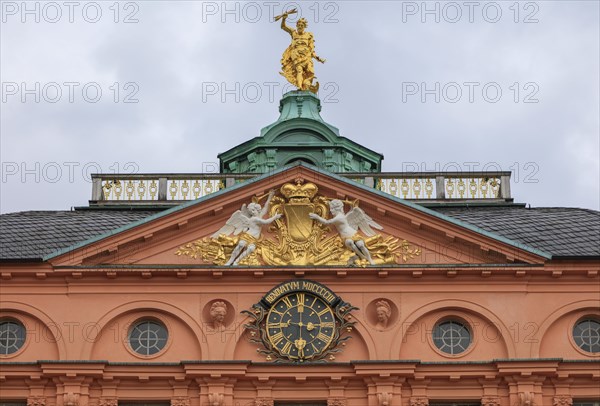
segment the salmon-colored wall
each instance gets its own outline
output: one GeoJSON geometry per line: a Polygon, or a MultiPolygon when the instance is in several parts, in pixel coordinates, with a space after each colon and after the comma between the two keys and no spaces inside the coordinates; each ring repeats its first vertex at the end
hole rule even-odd
{"type": "MultiPolygon", "coordinates": [[[[249,321],[240,312],[251,307],[271,288],[286,280],[296,278],[295,271],[279,271],[274,274],[265,269],[263,276],[227,269],[218,279],[208,274],[180,276],[176,270],[149,277],[129,271],[118,271],[111,277],[94,272],[79,277],[51,275],[41,282],[33,276],[15,276],[2,284],[2,316],[21,320],[29,331],[27,345],[16,354],[0,357],[1,362],[21,362],[46,360],[99,361],[117,362],[115,366],[103,365],[86,386],[82,383],[72,386],[91,401],[112,392],[121,400],[169,400],[181,392],[191,399],[190,406],[205,406],[210,391],[222,392],[230,402],[222,405],[250,405],[261,393],[271,400],[318,400],[343,398],[348,406],[378,406],[377,393],[394,393],[397,401],[390,406],[407,406],[412,398],[478,400],[489,390],[496,394],[502,406],[512,406],[518,391],[532,390],[541,405],[550,404],[561,390],[573,396],[600,397],[594,377],[599,364],[562,363],[535,359],[561,358],[572,361],[599,361],[600,357],[577,350],[570,336],[574,323],[584,316],[600,316],[596,285],[586,274],[556,277],[538,271],[522,278],[495,272],[491,276],[474,273],[449,277],[444,269],[415,278],[400,269],[383,275],[376,270],[366,269],[345,277],[318,269],[310,270],[303,276],[324,284],[359,309],[351,313],[356,325],[351,339],[332,365],[310,366],[287,374],[268,365],[244,333],[243,324],[249,321]],[[147,318],[160,320],[168,327],[170,339],[166,349],[152,357],[137,356],[128,347],[126,335],[132,322],[147,318]],[[436,351],[431,339],[431,331],[437,322],[454,316],[471,326],[474,342],[465,353],[452,356],[436,351]],[[209,313],[210,305],[216,300],[226,302],[228,309],[225,330],[214,330],[209,313]],[[385,300],[392,304],[392,314],[387,328],[377,328],[374,302],[385,300]],[[242,361],[235,378],[210,378],[221,361],[235,362],[242,361]],[[524,383],[520,381],[523,368],[531,368],[533,374],[550,374],[558,379],[524,383]],[[365,375],[360,368],[372,368],[354,361],[381,361],[394,361],[376,367],[365,375]],[[106,381],[93,381],[107,375],[120,377],[112,390],[106,381]],[[507,360],[533,359],[511,370],[513,361],[502,367],[498,363],[507,360]],[[566,386],[554,387],[560,382],[558,368],[565,377],[575,374],[566,386]],[[408,360],[419,360],[407,373],[397,372],[408,360]],[[46,325],[45,336],[58,338],[38,341],[33,338],[46,325]],[[155,379],[156,363],[169,364],[155,379]],[[328,370],[341,362],[343,371],[336,374],[328,370]],[[490,377],[493,389],[486,389],[484,376],[490,377]],[[189,368],[204,368],[200,375],[190,372],[189,368]],[[430,376],[423,385],[416,376],[430,376]],[[180,361],[205,362],[210,364],[184,364],[180,361]],[[555,362],[549,373],[545,362],[555,362]],[[267,377],[267,390],[260,377],[267,377]],[[175,389],[178,382],[186,388],[175,389]]],[[[66,386],[60,386],[73,364],[57,364],[58,372],[53,372],[40,390],[23,380],[16,366],[3,366],[1,371],[14,370],[0,391],[0,399],[21,399],[37,393],[50,399],[62,399],[66,386]]],[[[26,372],[26,376],[45,376],[45,372],[26,372]]],[[[92,372],[80,371],[75,376],[85,376],[92,372]]]]}
{"type": "Polygon", "coordinates": [[[3,266],[0,293],[0,317],[20,320],[29,331],[26,346],[14,355],[0,355],[0,400],[28,400],[31,406],[118,406],[117,401],[171,402],[171,406],[273,406],[273,401],[326,401],[329,406],[425,406],[429,401],[480,402],[486,406],[569,405],[569,399],[600,399],[600,355],[579,351],[570,336],[573,326],[582,316],[600,317],[600,297],[598,293],[598,261],[553,261],[342,183],[302,168],[273,179],[262,180],[131,230],[110,237],[41,264],[11,264],[3,266]],[[259,195],[299,176],[318,183],[322,195],[361,200],[361,207],[391,234],[423,249],[422,255],[395,267],[279,267],[235,268],[217,267],[173,254],[179,246],[212,233],[254,195],[259,195]],[[344,349],[326,364],[274,365],[258,353],[243,329],[248,320],[241,312],[249,309],[276,285],[293,278],[307,278],[322,283],[346,301],[359,308],[351,313],[355,326],[344,349]],[[133,321],[148,319],[160,320],[170,332],[167,347],[153,357],[137,355],[128,346],[126,336],[133,321]],[[467,323],[474,339],[468,350],[458,355],[442,354],[432,343],[431,332],[437,322],[454,317],[467,323]],[[216,301],[225,302],[228,309],[223,328],[214,325],[210,315],[210,306],[216,301]],[[386,327],[377,324],[376,303],[383,299],[390,304],[393,311],[386,327]],[[529,403],[518,400],[522,397],[534,399],[529,403]]]}
{"type": "MultiPolygon", "coordinates": [[[[23,362],[42,360],[51,360],[60,359],[58,347],[59,343],[63,342],[62,329],[57,325],[45,322],[27,312],[19,311],[12,311],[3,306],[0,312],[0,318],[4,321],[8,321],[15,320],[21,323],[26,329],[26,337],[24,345],[16,352],[10,355],[0,356],[0,360],[7,360],[23,362]]],[[[17,305],[16,307],[23,307],[17,305]]]]}
{"type": "Polygon", "coordinates": [[[573,326],[580,320],[589,316],[599,318],[600,313],[598,306],[586,308],[584,303],[580,303],[583,305],[580,309],[564,314],[559,310],[559,318],[552,322],[548,329],[544,331],[539,343],[540,347],[539,353],[541,358],[560,357],[566,359],[578,359],[582,357],[589,359],[600,359],[600,354],[594,357],[579,348],[574,341],[573,336],[573,326]]]}
{"type": "Polygon", "coordinates": [[[419,359],[442,361],[453,359],[467,361],[481,361],[508,357],[508,353],[504,339],[495,325],[490,321],[473,312],[460,308],[444,308],[430,312],[409,324],[405,325],[400,352],[398,359],[410,359],[411,356],[415,356],[419,359]],[[440,321],[452,319],[464,323],[471,332],[472,343],[464,352],[454,355],[449,355],[442,352],[433,344],[432,333],[436,324],[440,321]]]}
{"type": "Polygon", "coordinates": [[[130,311],[116,317],[103,327],[98,336],[94,338],[90,359],[97,360],[106,360],[126,362],[137,362],[151,360],[155,362],[177,362],[184,360],[202,359],[200,347],[201,337],[197,337],[191,329],[181,320],[170,314],[149,307],[130,311]],[[127,339],[129,331],[136,323],[144,320],[156,320],[162,323],[167,329],[169,333],[166,346],[162,351],[152,356],[144,356],[138,354],[130,348],[127,339]]]}
{"type": "MultiPolygon", "coordinates": [[[[56,281],[30,288],[31,294],[23,295],[24,288],[6,282],[2,292],[3,317],[14,317],[26,324],[29,333],[27,348],[14,355],[1,357],[15,362],[42,359],[99,360],[130,362],[144,360],[175,362],[182,360],[263,360],[256,353],[256,346],[249,344],[243,328],[246,319],[240,312],[250,308],[272,287],[295,276],[287,276],[252,279],[252,284],[233,274],[222,279],[159,277],[147,279],[130,276],[124,276],[111,279],[92,277],[62,282],[56,281]],[[168,348],[155,358],[134,355],[125,342],[129,326],[137,320],[156,317],[166,325],[170,333],[168,348]],[[225,330],[214,330],[208,311],[211,303],[218,300],[229,304],[225,330]],[[53,296],[44,295],[44,291],[54,291],[53,296]],[[36,314],[44,315],[45,321],[36,318],[36,314]]],[[[556,286],[547,294],[549,276],[532,277],[525,286],[518,280],[493,283],[493,279],[466,276],[462,278],[426,277],[416,279],[405,276],[383,278],[373,274],[354,280],[332,276],[318,278],[316,274],[310,278],[325,284],[344,299],[360,309],[352,313],[356,325],[353,338],[336,358],[340,361],[367,359],[375,360],[416,359],[423,361],[441,361],[448,360],[477,361],[501,358],[545,358],[588,359],[599,358],[575,349],[570,334],[574,323],[584,315],[600,316],[595,288],[585,277],[579,284],[570,282],[566,293],[556,286]],[[431,332],[438,321],[453,317],[466,322],[472,332],[473,344],[464,354],[452,356],[446,355],[433,348],[431,332]],[[378,329],[373,307],[378,300],[385,300],[393,305],[393,313],[386,329],[378,329]],[[572,306],[568,313],[559,316],[566,303],[572,306]]]]}

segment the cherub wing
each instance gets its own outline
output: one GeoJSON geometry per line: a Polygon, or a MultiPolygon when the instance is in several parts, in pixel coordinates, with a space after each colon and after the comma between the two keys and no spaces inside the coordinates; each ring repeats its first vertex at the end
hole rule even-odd
{"type": "Polygon", "coordinates": [[[248,228],[249,224],[249,217],[244,214],[245,211],[247,213],[246,205],[244,204],[241,209],[233,213],[231,217],[227,220],[226,224],[211,236],[211,238],[217,238],[220,234],[231,235],[237,235],[248,228]]]}
{"type": "Polygon", "coordinates": [[[350,226],[356,230],[360,229],[364,234],[370,237],[376,235],[376,232],[372,228],[380,230],[384,228],[377,223],[371,218],[359,207],[355,207],[346,214],[346,218],[350,226]]]}
{"type": "MultiPolygon", "coordinates": [[[[241,214],[242,214],[248,218],[248,219],[252,217],[252,215],[247,208],[247,205],[244,203],[241,208],[240,210],[241,214]]],[[[233,219],[233,214],[232,217],[233,219]]],[[[235,213],[234,214],[235,216],[235,213]]],[[[231,221],[231,218],[230,219],[231,221]]]]}

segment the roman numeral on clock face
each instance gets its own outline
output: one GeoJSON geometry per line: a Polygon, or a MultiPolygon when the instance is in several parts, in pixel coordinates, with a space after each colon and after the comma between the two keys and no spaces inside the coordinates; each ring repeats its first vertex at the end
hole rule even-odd
{"type": "Polygon", "coordinates": [[[272,336],[271,335],[271,339],[274,345],[278,345],[283,339],[284,338],[283,333],[281,331],[276,334],[272,336]]]}
{"type": "Polygon", "coordinates": [[[326,308],[317,313],[319,316],[323,316],[325,314],[329,312],[329,310],[330,309],[326,308]]]}
{"type": "Polygon", "coordinates": [[[285,297],[282,299],[285,304],[286,304],[288,308],[293,306],[289,298],[290,297],[285,297]]]}
{"type": "Polygon", "coordinates": [[[322,322],[320,323],[321,327],[322,328],[334,328],[334,322],[322,322]]]}
{"type": "Polygon", "coordinates": [[[317,335],[317,337],[316,338],[321,341],[325,343],[329,341],[330,337],[321,332],[317,335]]]}
{"type": "Polygon", "coordinates": [[[285,354],[289,354],[291,347],[292,343],[288,341],[283,347],[281,350],[281,353],[285,354]]]}
{"type": "Polygon", "coordinates": [[[303,293],[298,293],[297,296],[298,311],[299,313],[303,313],[304,307],[305,294],[303,293]]]}

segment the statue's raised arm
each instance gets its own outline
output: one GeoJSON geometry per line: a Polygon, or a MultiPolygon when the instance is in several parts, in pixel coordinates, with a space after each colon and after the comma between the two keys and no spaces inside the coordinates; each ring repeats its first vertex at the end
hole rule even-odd
{"type": "Polygon", "coordinates": [[[263,218],[267,213],[272,199],[275,193],[275,191],[274,190],[270,190],[267,200],[263,207],[260,213],[260,217],[263,218]]]}
{"type": "Polygon", "coordinates": [[[296,14],[298,10],[294,9],[288,11],[281,15],[275,17],[275,21],[277,21],[281,18],[281,28],[285,31],[289,33],[291,35],[293,35],[294,30],[286,25],[285,23],[287,18],[290,14],[296,14]]]}

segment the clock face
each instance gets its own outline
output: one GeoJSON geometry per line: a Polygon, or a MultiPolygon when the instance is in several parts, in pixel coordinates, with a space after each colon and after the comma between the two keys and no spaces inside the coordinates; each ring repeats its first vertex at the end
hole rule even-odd
{"type": "Polygon", "coordinates": [[[320,354],[329,347],[334,337],[336,327],[333,309],[320,298],[312,294],[303,292],[299,292],[286,295],[279,299],[269,310],[266,322],[266,327],[268,338],[272,346],[284,358],[301,361],[310,359],[320,354]]]}

